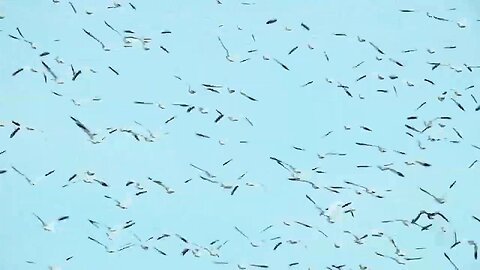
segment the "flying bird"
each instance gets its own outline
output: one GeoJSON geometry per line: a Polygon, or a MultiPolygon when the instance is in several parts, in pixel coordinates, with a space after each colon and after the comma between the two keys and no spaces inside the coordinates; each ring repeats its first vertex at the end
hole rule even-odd
{"type": "Polygon", "coordinates": [[[34,213],[32,214],[41,222],[42,226],[45,231],[54,232],[56,223],[69,219],[69,216],[62,216],[54,220],[47,222],[46,222],[37,215],[34,213]]]}

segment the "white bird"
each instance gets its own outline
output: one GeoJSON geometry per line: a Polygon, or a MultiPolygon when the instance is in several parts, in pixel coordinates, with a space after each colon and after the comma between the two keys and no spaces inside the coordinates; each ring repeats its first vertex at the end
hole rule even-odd
{"type": "Polygon", "coordinates": [[[107,253],[113,253],[122,251],[131,247],[135,245],[131,243],[128,243],[124,245],[117,249],[113,249],[104,244],[97,240],[89,236],[88,239],[100,245],[104,248],[107,253]]]}
{"type": "Polygon", "coordinates": [[[71,101],[72,101],[74,105],[78,106],[82,106],[82,105],[90,103],[97,102],[101,101],[102,99],[98,97],[91,97],[93,98],[89,98],[73,99],[72,97],[71,101]]]}
{"type": "Polygon", "coordinates": [[[325,215],[326,216],[329,223],[334,223],[341,220],[343,212],[342,209],[342,205],[344,205],[344,203],[338,202],[334,202],[336,203],[332,203],[326,210],[325,215]]]}
{"type": "Polygon", "coordinates": [[[171,188],[167,186],[161,181],[152,179],[151,177],[148,177],[148,179],[157,184],[163,187],[167,193],[168,194],[173,194],[175,191],[171,188]]]}
{"type": "Polygon", "coordinates": [[[140,237],[137,234],[133,233],[133,235],[140,244],[140,247],[144,250],[146,251],[149,250],[150,246],[148,244],[149,241],[154,239],[154,237],[153,236],[144,241],[142,241],[140,237]]]}
{"type": "Polygon", "coordinates": [[[104,181],[99,179],[95,176],[95,172],[93,172],[88,170],[82,173],[76,173],[73,175],[68,179],[68,183],[62,186],[62,187],[66,187],[70,185],[71,184],[82,182],[89,184],[90,184],[95,182],[105,187],[106,187],[110,186],[104,181]],[[79,175],[83,175],[84,176],[79,176],[79,175]]]}
{"type": "Polygon", "coordinates": [[[110,199],[116,202],[116,206],[124,210],[129,208],[128,207],[131,205],[132,201],[132,198],[130,197],[128,197],[122,201],[120,201],[111,197],[107,195],[104,195],[105,198],[110,199]]]}
{"type": "Polygon", "coordinates": [[[436,202],[440,204],[444,204],[446,200],[445,199],[442,195],[442,197],[438,197],[432,194],[424,189],[420,187],[419,189],[423,192],[432,197],[436,202]]]}
{"type": "Polygon", "coordinates": [[[33,186],[40,182],[40,180],[49,176],[55,172],[55,170],[52,170],[39,177],[38,177],[34,180],[33,180],[17,169],[16,167],[12,166],[10,167],[17,173],[25,178],[29,184],[33,186]]]}
{"type": "Polygon", "coordinates": [[[47,222],[46,222],[39,217],[39,216],[34,213],[33,214],[42,224],[42,226],[45,231],[54,232],[56,223],[62,221],[69,219],[69,216],[62,216],[54,220],[47,222]]]}

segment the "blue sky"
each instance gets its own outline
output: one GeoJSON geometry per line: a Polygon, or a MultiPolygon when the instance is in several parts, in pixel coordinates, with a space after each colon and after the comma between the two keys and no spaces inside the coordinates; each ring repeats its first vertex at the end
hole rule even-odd
{"type": "Polygon", "coordinates": [[[442,253],[446,253],[460,269],[478,269],[470,241],[479,241],[477,232],[480,210],[475,202],[479,164],[470,165],[479,158],[480,132],[478,126],[478,69],[466,67],[480,65],[478,34],[480,5],[475,1],[276,1],[264,0],[245,5],[240,1],[131,1],[117,1],[119,7],[108,1],[71,1],[76,13],[67,1],[0,1],[0,123],[0,171],[0,211],[3,215],[0,233],[0,269],[44,269],[56,265],[66,269],[156,269],[160,267],[184,269],[235,269],[252,264],[268,265],[270,269],[318,269],[345,264],[344,269],[360,269],[359,265],[374,269],[454,269],[442,253]],[[421,225],[433,224],[426,232],[411,223],[381,223],[393,219],[411,220],[422,210],[443,213],[449,220],[421,218],[421,225]],[[33,212],[47,222],[66,215],[69,219],[57,223],[54,232],[45,231],[33,212]],[[124,35],[151,39],[146,51],[138,40],[124,48],[124,35]],[[110,254],[87,237],[92,237],[114,250],[131,243],[131,248],[110,254]],[[107,227],[123,226],[130,219],[136,224],[109,237],[107,227]],[[95,134],[94,144],[70,117],[76,118],[95,134]],[[381,199],[344,182],[353,182],[375,190],[381,199]],[[307,198],[306,194],[335,221],[330,224],[307,198]],[[139,241],[165,234],[172,236],[147,242],[148,250],[142,249],[139,241]],[[269,157],[274,157],[295,167],[294,173],[283,168],[269,157]],[[218,251],[219,257],[211,256],[203,247],[213,249],[228,240],[218,251]],[[128,181],[138,182],[146,193],[137,196],[136,184],[125,186],[128,181]],[[446,199],[441,205],[419,188],[446,199]],[[368,235],[360,245],[345,230],[359,236],[368,235]],[[409,130],[405,124],[421,130],[431,121],[431,127],[422,133],[409,130]],[[388,237],[393,239],[403,254],[397,255],[388,237]],[[336,194],[324,188],[334,186],[345,187],[336,194]],[[82,28],[98,38],[109,51],[84,32],[82,28]],[[287,180],[291,178],[314,182],[318,189],[307,183],[287,180]],[[124,210],[105,195],[128,205],[124,210]],[[31,185],[12,166],[37,183],[31,185]],[[216,92],[207,90],[202,84],[217,85],[216,92]],[[395,257],[405,266],[374,253],[395,257]],[[175,192],[169,194],[149,176],[175,192]],[[227,60],[219,38],[227,48],[231,62],[227,60]],[[455,231],[461,243],[452,249],[455,231]],[[41,63],[47,64],[58,78],[54,78],[41,63]],[[249,236],[249,241],[235,230],[236,226],[249,236]],[[234,194],[223,186],[239,186],[234,194]],[[72,81],[71,64],[79,75],[72,81]],[[12,120],[21,126],[13,138],[9,137],[17,127],[12,120]],[[442,63],[434,71],[428,62],[442,63]],[[402,172],[403,177],[377,166],[402,172]],[[183,248],[190,248],[193,252],[181,255],[183,248]],[[153,102],[149,105],[138,105],[134,101],[153,102]],[[96,228],[88,219],[104,224],[96,228]],[[224,115],[216,124],[217,110],[224,115]],[[351,97],[338,85],[346,85],[351,97]],[[139,142],[127,130],[139,134],[139,142]],[[375,147],[359,146],[357,142],[371,144],[375,147]],[[416,161],[430,163],[430,167],[421,166],[416,161]],[[197,169],[192,164],[209,172],[213,177],[197,169]],[[183,236],[189,243],[182,242],[175,234],[183,236]],[[105,188],[92,178],[109,184],[105,188]],[[294,221],[314,226],[308,229],[294,221]],[[354,209],[354,217],[344,211],[354,209]],[[154,247],[168,254],[163,257],[154,247]],[[380,230],[382,237],[371,236],[380,230]],[[415,10],[403,14],[400,9],[415,10]],[[369,42],[380,48],[382,55],[369,42]]]}

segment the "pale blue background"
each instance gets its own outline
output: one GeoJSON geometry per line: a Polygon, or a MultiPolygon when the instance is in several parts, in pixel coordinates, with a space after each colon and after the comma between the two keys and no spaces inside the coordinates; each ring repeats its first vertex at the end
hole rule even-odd
{"type": "Polygon", "coordinates": [[[442,255],[447,252],[460,269],[479,269],[480,263],[473,260],[473,249],[466,240],[480,240],[478,233],[480,226],[471,216],[480,216],[477,196],[479,167],[467,168],[480,154],[471,144],[480,145],[479,113],[470,93],[479,99],[478,70],[469,73],[462,64],[480,65],[480,3],[476,1],[312,1],[259,1],[250,6],[227,0],[220,6],[214,1],[135,1],[136,11],[131,9],[127,1],[118,1],[123,7],[108,10],[109,1],[72,1],[78,11],[75,15],[67,1],[2,0],[0,4],[0,47],[0,119],[5,126],[0,131],[0,165],[8,173],[0,175],[0,269],[47,269],[48,265],[59,264],[66,269],[237,269],[236,264],[269,264],[271,269],[287,269],[289,263],[299,262],[298,269],[322,269],[333,264],[347,264],[346,269],[358,269],[359,263],[375,269],[454,269],[442,255]],[[219,259],[204,255],[199,258],[179,254],[185,245],[174,237],[154,243],[169,256],[136,246],[117,254],[109,254],[88,239],[88,235],[108,243],[102,231],[89,225],[88,218],[113,226],[132,219],[137,223],[111,244],[116,246],[129,242],[137,244],[132,231],[144,239],[164,233],[179,233],[190,241],[205,246],[214,239],[230,240],[221,250],[219,259]],[[349,190],[334,194],[323,189],[314,190],[307,184],[286,181],[289,173],[268,158],[274,156],[291,164],[320,186],[341,185],[348,180],[373,188],[387,198],[381,200],[349,190]],[[376,256],[374,251],[393,256],[395,251],[386,238],[368,237],[363,245],[356,245],[344,229],[361,236],[375,229],[391,236],[408,256],[425,258],[401,266],[390,260],[376,256]],[[451,224],[435,220],[431,230],[422,233],[414,225],[382,224],[381,220],[398,218],[411,220],[421,209],[444,212],[451,224]],[[415,139],[405,135],[406,116],[418,115],[419,119],[408,124],[423,128],[423,122],[439,116],[452,116],[443,130],[436,123],[427,133],[443,140],[429,143],[427,134],[417,136],[427,150],[420,150],[415,139]],[[307,193],[323,208],[338,202],[352,202],[356,218],[346,217],[334,224],[327,223],[307,200],[307,193]],[[152,38],[151,50],[145,52],[138,44],[124,49],[121,37],[104,25],[104,20],[119,30],[134,30],[138,35],[152,38]],[[139,142],[126,133],[107,134],[106,127],[130,128],[146,134],[134,121],[138,121],[158,135],[155,143],[139,142]],[[190,167],[190,163],[209,170],[218,180],[241,185],[233,197],[219,186],[200,180],[200,172],[190,167]],[[112,187],[81,183],[62,188],[72,174],[92,170],[112,187]],[[272,251],[277,241],[266,241],[260,248],[253,248],[233,227],[238,226],[254,240],[278,237],[303,241],[298,245],[283,245],[272,251]],[[108,135],[102,144],[91,144],[68,116],[74,116],[95,132],[108,135]],[[43,83],[40,53],[45,51],[52,53],[43,58],[66,84],[43,83]],[[71,218],[59,224],[55,233],[43,231],[33,212],[48,220],[67,214],[71,218]],[[12,164],[33,179],[55,168],[56,172],[33,187],[11,169],[12,164]],[[382,165],[390,163],[407,177],[402,178],[375,168],[357,169],[358,164],[382,165]],[[149,192],[136,198],[133,189],[125,187],[127,180],[143,181],[149,192]],[[329,237],[300,226],[286,226],[281,222],[295,220],[309,223],[323,230],[329,237]],[[121,199],[132,196],[132,205],[126,210],[120,210],[104,194],[121,199]],[[417,188],[422,187],[439,196],[446,193],[446,203],[440,206],[417,188]],[[177,192],[168,196],[158,185],[147,182],[148,176],[161,180],[177,192]],[[368,43],[358,43],[357,35],[378,45],[386,54],[380,62],[374,58],[379,55],[368,43]],[[38,47],[34,51],[27,43],[9,38],[8,33],[17,36],[16,27],[38,47]],[[172,103],[185,103],[209,109],[209,114],[200,114],[196,108],[190,113],[172,103]],[[447,63],[464,70],[458,73],[445,66],[432,71],[427,61],[447,63]],[[14,138],[8,139],[14,128],[11,119],[37,130],[20,130],[14,138]],[[83,32],[82,27],[93,33],[112,50],[107,52],[83,32]],[[382,145],[387,153],[354,145],[356,141],[382,145]],[[222,85],[221,95],[204,90],[202,83],[222,85]],[[349,85],[353,99],[325,78],[349,85]],[[166,109],[132,104],[136,100],[159,102],[166,109]],[[464,113],[449,99],[454,96],[452,88],[463,95],[456,98],[466,108],[464,113]],[[221,37],[235,62],[229,63],[216,36],[221,37]],[[98,96],[103,100],[76,106],[69,99],[86,100],[98,96]],[[433,167],[407,166],[403,161],[428,161],[433,167]],[[70,64],[83,71],[75,82],[71,81],[70,64]],[[329,152],[347,153],[346,157],[328,156],[320,161],[316,155],[329,152]],[[12,78],[11,73],[24,66],[34,67],[39,73],[24,71],[12,78]],[[451,251],[454,230],[463,243],[451,251]],[[264,61],[263,56],[277,59],[289,67],[288,72],[273,61],[264,61]],[[225,118],[215,125],[215,108],[226,114],[225,118]],[[426,12],[452,21],[443,22],[427,17],[426,12]],[[310,169],[317,166],[327,174],[315,175],[310,169]],[[259,100],[253,102],[239,94],[240,90],[259,100]],[[400,68],[388,60],[390,56],[405,65],[400,68]],[[442,103],[436,98],[448,90],[447,98],[442,103]],[[263,185],[253,188],[245,186],[245,181],[263,185]],[[416,13],[400,13],[398,9],[415,9],[416,13]],[[196,132],[209,135],[211,139],[197,138],[196,132]],[[62,66],[54,61],[56,55],[66,62],[62,66]],[[230,265],[212,265],[216,261],[229,261],[230,265]],[[271,223],[275,227],[263,233],[258,233],[271,223]],[[238,116],[239,122],[228,121],[227,116],[238,116]],[[409,55],[400,52],[408,49],[419,49],[409,55]],[[278,18],[275,24],[265,25],[266,20],[278,18]],[[463,29],[457,27],[457,20],[468,25],[463,29]],[[383,82],[376,78],[377,72],[387,78],[383,82]],[[346,33],[348,37],[336,37],[331,33],[346,33]],[[107,66],[115,68],[121,76],[114,75],[107,66]],[[460,131],[464,139],[459,139],[452,127],[460,131]],[[303,22],[311,28],[308,32],[299,25],[303,22]],[[387,79],[390,74],[399,75],[398,80],[387,79]],[[299,86],[311,80],[315,83],[303,88],[299,86]],[[376,89],[388,89],[388,94],[377,93],[376,89]],[[306,152],[294,150],[292,146],[304,147],[306,152]],[[366,62],[355,70],[351,67],[362,61],[366,62]],[[424,82],[424,77],[434,81],[434,86],[424,82]],[[189,86],[197,92],[193,96],[187,92],[189,86]],[[253,128],[244,120],[245,116],[253,121],[253,128]],[[416,108],[425,100],[427,104],[416,112],[416,108]],[[167,125],[163,123],[172,116],[177,117],[167,125]],[[293,54],[287,55],[294,46],[300,46],[293,54]],[[238,91],[233,94],[227,94],[227,87],[238,91]],[[426,48],[434,49],[436,54],[427,54],[426,48]],[[334,249],[333,243],[342,244],[341,249],[334,249]],[[173,34],[161,35],[163,30],[170,30],[173,34]],[[406,81],[413,82],[416,87],[407,87],[406,81]],[[373,132],[362,130],[361,125],[369,127],[373,132]],[[54,96],[51,91],[62,93],[63,97],[54,96]],[[405,157],[391,150],[405,151],[405,157]],[[456,50],[442,49],[455,44],[456,50]],[[458,138],[459,145],[447,142],[458,138]],[[354,81],[366,73],[367,79],[354,81]],[[458,184],[448,190],[454,179],[458,184]],[[162,44],[171,54],[160,49],[162,44]],[[395,84],[398,96],[392,91],[395,84]]]}

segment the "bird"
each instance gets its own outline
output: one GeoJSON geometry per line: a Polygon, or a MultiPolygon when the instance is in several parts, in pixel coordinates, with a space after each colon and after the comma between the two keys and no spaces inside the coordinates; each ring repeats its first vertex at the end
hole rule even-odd
{"type": "Polygon", "coordinates": [[[152,179],[151,177],[148,177],[149,180],[160,186],[165,189],[165,190],[167,194],[171,194],[175,193],[175,191],[169,187],[165,185],[162,181],[152,179]]]}
{"type": "Polygon", "coordinates": [[[95,137],[97,134],[92,132],[81,122],[75,118],[71,116],[70,117],[80,129],[82,129],[83,132],[87,134],[87,135],[90,139],[91,142],[95,141],[95,137]]]}
{"type": "Polygon", "coordinates": [[[32,179],[24,174],[23,172],[19,171],[16,167],[12,165],[11,167],[15,172],[23,177],[31,186],[35,186],[36,185],[43,179],[51,175],[55,172],[55,170],[51,170],[40,176],[35,179],[32,179]]]}
{"type": "Polygon", "coordinates": [[[50,232],[54,232],[56,223],[70,219],[69,218],[69,216],[62,216],[55,219],[51,221],[47,222],[46,222],[37,215],[34,212],[33,215],[41,222],[43,230],[50,232]]]}
{"type": "Polygon", "coordinates": [[[440,204],[444,204],[445,203],[445,199],[440,197],[437,197],[433,195],[424,189],[423,188],[419,188],[420,190],[433,198],[436,202],[440,204]]]}
{"type": "Polygon", "coordinates": [[[119,252],[125,250],[134,246],[134,244],[130,243],[128,243],[116,249],[113,249],[104,244],[97,240],[89,236],[88,235],[88,239],[93,242],[103,247],[107,253],[114,253],[119,252]]]}
{"type": "Polygon", "coordinates": [[[115,202],[117,207],[124,210],[129,208],[130,204],[131,206],[132,201],[131,197],[127,197],[127,198],[121,201],[117,199],[115,199],[108,195],[104,195],[104,198],[106,198],[114,201],[115,202]]]}

